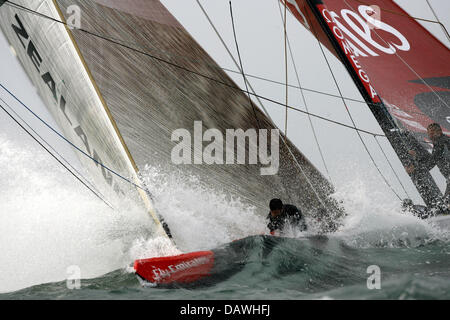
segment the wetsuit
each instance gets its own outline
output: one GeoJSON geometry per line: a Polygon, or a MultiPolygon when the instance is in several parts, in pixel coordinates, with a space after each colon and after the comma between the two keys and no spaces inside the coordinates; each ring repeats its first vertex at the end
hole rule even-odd
{"type": "Polygon", "coordinates": [[[302,213],[298,208],[292,205],[287,204],[283,206],[281,213],[277,216],[273,218],[270,212],[267,218],[269,222],[267,226],[272,234],[276,230],[283,230],[286,223],[288,223],[295,227],[298,227],[302,231],[306,230],[307,228],[303,218],[302,213]]]}

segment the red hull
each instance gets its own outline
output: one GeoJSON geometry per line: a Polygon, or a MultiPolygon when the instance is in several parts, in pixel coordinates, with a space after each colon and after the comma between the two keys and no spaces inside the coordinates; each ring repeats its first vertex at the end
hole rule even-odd
{"type": "Polygon", "coordinates": [[[201,252],[196,252],[174,256],[135,260],[134,267],[137,275],[149,282],[156,284],[183,283],[189,283],[194,282],[204,277],[209,275],[211,270],[214,265],[214,253],[211,251],[199,251],[201,252]]]}

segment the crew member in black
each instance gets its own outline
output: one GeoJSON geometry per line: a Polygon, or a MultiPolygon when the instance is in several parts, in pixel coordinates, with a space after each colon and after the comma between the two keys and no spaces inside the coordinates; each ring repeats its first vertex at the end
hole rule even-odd
{"type": "Polygon", "coordinates": [[[440,125],[436,123],[431,123],[427,128],[428,137],[432,141],[433,145],[433,149],[431,154],[424,157],[419,158],[417,154],[414,150],[410,150],[409,153],[413,158],[415,160],[415,164],[412,164],[406,168],[407,172],[411,173],[415,171],[417,166],[424,169],[430,171],[433,167],[437,166],[442,174],[447,180],[447,185],[445,193],[444,198],[447,198],[450,194],[450,138],[442,133],[442,129],[440,125]]]}
{"type": "Polygon", "coordinates": [[[267,218],[269,220],[268,227],[272,235],[274,235],[276,230],[282,231],[286,224],[287,223],[294,227],[298,227],[301,232],[307,229],[302,213],[298,208],[294,206],[289,204],[285,204],[279,199],[272,199],[269,204],[270,212],[267,218]]]}

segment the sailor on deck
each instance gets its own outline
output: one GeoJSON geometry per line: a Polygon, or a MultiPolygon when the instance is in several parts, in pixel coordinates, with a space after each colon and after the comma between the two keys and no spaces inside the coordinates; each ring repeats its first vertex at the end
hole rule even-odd
{"type": "Polygon", "coordinates": [[[447,184],[445,192],[444,199],[448,199],[450,195],[450,139],[448,136],[444,135],[441,126],[437,123],[432,123],[427,128],[427,133],[429,138],[433,144],[433,149],[431,155],[428,154],[420,157],[418,155],[414,150],[410,150],[409,153],[414,159],[414,163],[407,167],[406,170],[408,173],[412,173],[419,168],[424,169],[428,171],[437,166],[442,174],[446,178],[447,184]]]}
{"type": "Polygon", "coordinates": [[[268,227],[272,235],[274,235],[276,230],[282,232],[286,225],[286,224],[290,224],[291,226],[296,227],[301,231],[303,231],[307,229],[302,213],[298,208],[294,206],[289,204],[285,204],[279,199],[272,199],[269,204],[270,212],[267,218],[269,220],[268,227]]]}

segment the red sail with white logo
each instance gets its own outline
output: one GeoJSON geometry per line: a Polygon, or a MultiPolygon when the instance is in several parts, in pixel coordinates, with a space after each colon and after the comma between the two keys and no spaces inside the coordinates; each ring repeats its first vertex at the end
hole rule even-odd
{"type": "MultiPolygon", "coordinates": [[[[415,137],[417,141],[425,145],[426,129],[429,124],[436,122],[440,124],[446,134],[450,134],[450,50],[399,6],[390,0],[371,0],[369,4],[362,0],[279,0],[286,4],[291,13],[343,62],[403,163],[407,164],[407,149],[399,145],[404,144],[404,137],[415,137]],[[397,132],[395,137],[393,131],[397,132]]],[[[425,200],[424,184],[424,176],[419,179],[412,178],[425,200]]]]}
{"type": "MultiPolygon", "coordinates": [[[[353,67],[372,102],[377,103],[381,98],[390,113],[403,124],[405,128],[419,134],[425,134],[427,125],[433,122],[438,122],[450,134],[450,95],[450,50],[406,12],[391,0],[371,0],[370,4],[359,0],[327,0],[317,1],[290,0],[286,3],[291,12],[305,25],[305,16],[308,21],[311,32],[323,33],[319,28],[313,29],[315,23],[311,9],[316,9],[319,13],[346,55],[347,60],[353,67]],[[302,14],[297,13],[303,9],[302,14]]],[[[329,43],[322,35],[318,38],[329,47],[329,43]]]]}

